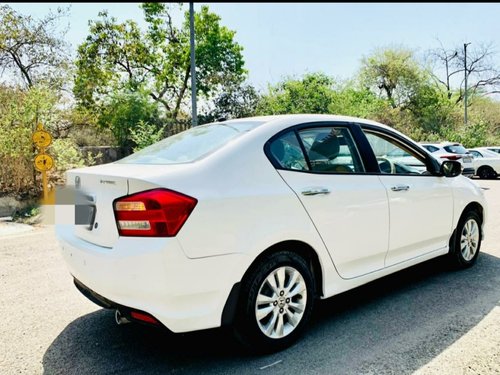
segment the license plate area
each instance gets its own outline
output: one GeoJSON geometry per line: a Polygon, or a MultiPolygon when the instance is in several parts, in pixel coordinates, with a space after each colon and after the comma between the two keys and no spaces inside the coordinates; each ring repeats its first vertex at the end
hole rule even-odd
{"type": "Polygon", "coordinates": [[[75,205],[75,224],[85,226],[88,231],[92,230],[94,224],[97,208],[96,210],[95,199],[91,196],[84,196],[84,201],[79,204],[75,205]]]}

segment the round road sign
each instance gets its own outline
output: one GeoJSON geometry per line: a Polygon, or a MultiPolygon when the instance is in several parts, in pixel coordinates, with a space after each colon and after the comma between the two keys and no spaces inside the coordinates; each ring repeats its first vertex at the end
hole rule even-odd
{"type": "Polygon", "coordinates": [[[51,143],[52,139],[51,135],[47,132],[43,130],[39,130],[34,133],[33,134],[32,139],[34,144],[39,148],[44,148],[48,147],[51,143]]]}
{"type": "Polygon", "coordinates": [[[34,162],[35,168],[39,171],[45,171],[49,170],[53,167],[54,161],[53,163],[53,159],[50,155],[46,154],[39,154],[35,157],[34,162]]]}

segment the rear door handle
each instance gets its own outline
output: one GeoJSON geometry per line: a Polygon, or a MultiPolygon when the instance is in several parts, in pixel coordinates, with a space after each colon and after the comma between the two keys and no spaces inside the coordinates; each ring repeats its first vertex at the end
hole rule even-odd
{"type": "Polygon", "coordinates": [[[393,186],[392,185],[391,190],[396,192],[399,191],[407,191],[411,188],[410,187],[409,185],[395,185],[397,186],[393,186]]]}
{"type": "Polygon", "coordinates": [[[318,195],[322,194],[325,195],[330,193],[330,190],[327,188],[311,188],[309,189],[303,190],[301,193],[306,196],[314,195],[318,195]]]}

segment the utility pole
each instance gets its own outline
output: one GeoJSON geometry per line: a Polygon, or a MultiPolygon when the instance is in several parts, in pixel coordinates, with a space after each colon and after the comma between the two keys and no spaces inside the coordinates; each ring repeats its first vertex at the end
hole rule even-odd
{"type": "Polygon", "coordinates": [[[467,46],[471,44],[472,43],[464,43],[464,65],[465,77],[464,81],[465,85],[464,100],[464,123],[466,126],[468,122],[467,117],[467,108],[468,104],[467,103],[468,99],[467,94],[467,82],[468,78],[467,59],[467,46]]]}
{"type": "Polygon", "coordinates": [[[195,56],[194,20],[194,9],[193,2],[189,2],[190,24],[190,54],[191,76],[191,85],[192,107],[192,125],[193,127],[198,125],[197,110],[197,106],[196,91],[197,93],[196,84],[195,56]]]}

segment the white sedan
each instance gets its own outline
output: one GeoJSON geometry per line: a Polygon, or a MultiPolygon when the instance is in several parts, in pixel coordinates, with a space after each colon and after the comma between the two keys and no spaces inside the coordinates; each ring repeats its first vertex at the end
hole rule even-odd
{"type": "Polygon", "coordinates": [[[57,232],[64,258],[79,290],[98,305],[115,310],[117,323],[135,321],[166,327],[175,333],[231,325],[238,339],[258,351],[274,351],[288,346],[302,333],[310,318],[316,300],[327,298],[424,261],[444,255],[460,268],[474,265],[479,253],[487,211],[484,195],[476,183],[460,175],[461,165],[455,161],[438,162],[433,156],[406,136],[382,124],[356,118],[325,115],[285,115],[231,120],[196,127],[168,138],[114,163],[73,170],[67,173],[68,190],[75,190],[79,198],[75,209],[76,223],[65,216],[74,206],[57,205],[57,232]],[[427,166],[425,174],[391,159],[398,148],[427,166]]]}
{"type": "Polygon", "coordinates": [[[474,157],[473,163],[476,171],[476,175],[483,179],[495,179],[500,173],[500,155],[494,152],[489,150],[485,146],[484,148],[478,147],[480,148],[469,149],[469,151],[474,157]]]}
{"type": "Polygon", "coordinates": [[[500,146],[492,146],[488,147],[484,147],[490,151],[494,152],[498,154],[500,154],[500,146]]]}

